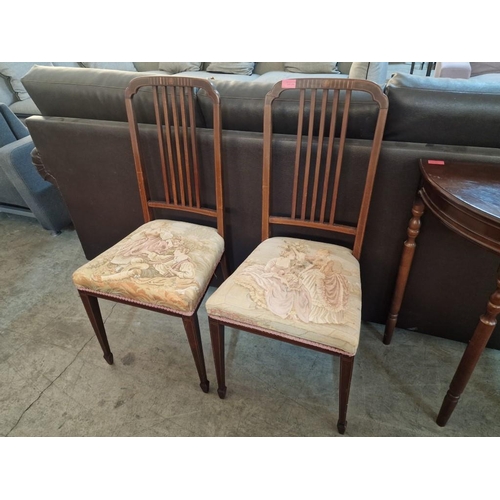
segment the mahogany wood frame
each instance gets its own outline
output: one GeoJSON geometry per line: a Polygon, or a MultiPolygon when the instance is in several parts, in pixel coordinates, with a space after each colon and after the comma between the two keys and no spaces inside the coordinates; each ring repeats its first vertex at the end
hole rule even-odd
{"type": "MultiPolygon", "coordinates": [[[[407,231],[408,237],[404,245],[390,309],[386,323],[383,341],[386,346],[390,344],[393,336],[412,264],[416,246],[416,239],[420,232],[421,218],[427,208],[447,227],[459,235],[491,251],[500,256],[500,205],[498,201],[498,191],[500,187],[499,170],[496,165],[435,160],[420,160],[419,164],[422,177],[421,186],[417,193],[412,209],[412,214],[407,231]]],[[[496,289],[490,296],[486,306],[486,312],[481,315],[475,330],[458,366],[436,420],[439,426],[445,426],[452,414],[497,323],[496,319],[500,312],[500,266],[496,278],[496,289]]]]}
{"type": "MultiPolygon", "coordinates": [[[[125,102],[144,221],[148,222],[154,219],[154,208],[189,212],[215,219],[219,235],[224,238],[224,212],[221,155],[221,118],[219,94],[208,80],[195,78],[154,76],[134,78],[125,91],[125,102]],[[213,103],[213,126],[216,209],[204,208],[201,201],[198,168],[199,159],[196,142],[196,129],[193,94],[195,88],[202,88],[213,103]],[[133,103],[134,97],[141,88],[149,88],[152,92],[165,200],[152,200],[151,198],[140,145],[140,134],[133,103]]],[[[182,318],[186,333],[200,381],[200,387],[206,394],[209,390],[209,382],[207,378],[198,318],[197,313],[204,294],[200,296],[200,301],[191,315],[186,315],[150,305],[130,301],[94,291],[78,289],[78,291],[108,364],[113,364],[113,355],[110,349],[98,301],[98,297],[182,318]]],[[[229,275],[225,253],[220,263],[224,279],[229,275]]]]}
{"type": "MultiPolygon", "coordinates": [[[[262,241],[269,238],[271,225],[278,224],[290,225],[306,228],[316,228],[354,236],[353,256],[358,260],[361,251],[369,207],[388,109],[388,101],[378,85],[364,80],[314,79],[299,79],[278,82],[266,96],[264,112],[264,133],[262,229],[262,241]],[[339,185],[352,91],[361,91],[368,92],[379,107],[379,111],[374,133],[359,216],[356,228],[335,223],[335,210],[338,198],[339,185]],[[272,104],[285,90],[291,88],[300,89],[297,131],[296,154],[290,217],[272,216],[270,210],[272,151],[272,104]],[[331,173],[331,165],[334,155],[335,132],[340,90],[345,92],[344,107],[333,186],[328,189],[331,173]],[[310,106],[305,157],[305,164],[300,160],[303,153],[302,140],[306,98],[306,90],[310,92],[310,106]],[[320,120],[319,135],[313,141],[313,126],[318,91],[322,91],[320,108],[320,120]],[[325,136],[328,94],[331,89],[333,95],[329,138],[325,136]],[[313,192],[310,205],[307,205],[309,178],[313,174],[313,192]],[[301,199],[299,203],[299,181],[301,166],[305,168],[301,199]],[[321,148],[325,140],[327,144],[326,165],[322,165],[321,148]],[[317,145],[316,163],[311,171],[314,141],[317,145]],[[331,213],[326,215],[327,198],[331,194],[331,213]],[[321,166],[324,166],[324,178],[320,179],[321,166]],[[316,211],[319,206],[319,217],[316,211]]],[[[218,386],[218,394],[221,399],[226,397],[224,347],[224,327],[226,326],[282,341],[340,357],[339,402],[339,415],[337,426],[339,433],[344,434],[347,426],[347,411],[354,360],[354,356],[337,352],[327,346],[323,347],[304,343],[297,339],[285,338],[277,334],[236,323],[229,318],[213,317],[209,314],[210,332],[218,386]]]]}

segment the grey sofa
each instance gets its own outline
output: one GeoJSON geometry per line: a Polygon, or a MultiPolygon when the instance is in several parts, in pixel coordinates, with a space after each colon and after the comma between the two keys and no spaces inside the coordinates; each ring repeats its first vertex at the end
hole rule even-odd
{"type": "Polygon", "coordinates": [[[18,116],[22,118],[41,113],[27,92],[22,84],[21,79],[34,66],[63,67],[89,69],[104,69],[134,72],[159,72],[159,74],[178,74],[218,80],[274,82],[287,78],[322,77],[356,78],[372,80],[381,85],[385,85],[388,66],[388,62],[349,62],[327,63],[264,62],[250,63],[226,63],[136,62],[9,62],[0,62],[0,102],[6,104],[18,116]]]}
{"type": "MultiPolygon", "coordinates": [[[[396,75],[386,84],[385,91],[389,98],[389,115],[377,173],[361,262],[363,285],[363,319],[384,323],[389,307],[413,200],[420,181],[418,162],[419,158],[487,162],[500,165],[500,86],[470,82],[468,89],[455,80],[396,75]]],[[[134,75],[124,71],[81,70],[37,67],[22,80],[43,115],[29,117],[26,122],[46,169],[57,181],[71,214],[86,257],[92,258],[136,228],[142,221],[124,102],[124,90],[134,75]]],[[[431,214],[426,214],[414,264],[400,316],[400,326],[430,334],[464,341],[468,340],[493,289],[498,257],[457,236],[435,220],[431,214]]],[[[214,82],[221,97],[223,132],[223,164],[227,215],[226,244],[231,269],[235,268],[260,241],[263,100],[272,83],[223,80],[214,82]]],[[[366,100],[354,95],[346,151],[354,198],[357,182],[359,156],[366,153],[365,131],[373,118],[373,108],[366,100]]],[[[279,207],[286,203],[291,190],[289,166],[295,143],[290,141],[289,128],[298,104],[291,98],[279,109],[275,127],[280,158],[276,174],[283,187],[281,196],[271,201],[279,207]]],[[[202,126],[210,128],[212,119],[206,96],[200,91],[196,96],[197,115],[202,126]]],[[[500,349],[499,327],[489,344],[500,349]]],[[[351,222],[353,215],[348,209],[344,215],[346,222],[351,222]]],[[[201,132],[199,139],[202,147],[206,138],[201,132]]],[[[154,119],[146,116],[143,122],[152,123],[154,119]]]]}
{"type": "Polygon", "coordinates": [[[12,212],[24,215],[33,215],[45,229],[57,233],[71,222],[70,216],[57,187],[41,178],[33,165],[31,155],[34,145],[25,126],[5,104],[0,104],[0,211],[12,212]]]}

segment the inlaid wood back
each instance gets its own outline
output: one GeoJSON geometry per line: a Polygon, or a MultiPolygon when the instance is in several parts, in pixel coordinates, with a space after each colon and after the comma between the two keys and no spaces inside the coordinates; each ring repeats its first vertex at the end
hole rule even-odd
{"type": "Polygon", "coordinates": [[[265,98],[264,123],[263,205],[262,240],[269,238],[270,224],[280,224],[321,229],[354,236],[353,254],[357,259],[360,255],[374,180],[385,124],[388,106],[388,100],[378,85],[367,80],[333,79],[307,79],[285,80],[277,83],[265,98]],[[339,195],[339,186],[344,158],[348,121],[353,91],[367,92],[378,106],[378,111],[366,173],[362,199],[357,223],[353,226],[335,222],[339,195]],[[294,164],[289,166],[294,170],[289,216],[274,216],[270,214],[271,171],[273,160],[272,150],[273,138],[272,124],[273,118],[273,105],[285,92],[299,92],[297,128],[294,164]],[[335,130],[340,130],[339,136],[335,137],[335,130]],[[340,97],[341,91],[344,95],[342,103],[340,97]],[[315,124],[319,124],[316,135],[315,124]]]}
{"type": "Polygon", "coordinates": [[[224,237],[223,212],[223,200],[221,158],[221,122],[219,94],[209,80],[196,78],[155,76],[134,78],[125,91],[125,100],[141,202],[145,223],[153,219],[153,209],[166,209],[189,212],[215,218],[219,234],[224,237]],[[197,143],[195,104],[195,92],[197,88],[203,88],[213,104],[213,148],[215,171],[215,193],[216,205],[215,209],[205,207],[201,198],[200,173],[200,158],[197,143]],[[156,124],[157,145],[159,154],[164,200],[151,199],[151,192],[146,172],[135,103],[140,98],[142,106],[153,105],[156,124]]]}

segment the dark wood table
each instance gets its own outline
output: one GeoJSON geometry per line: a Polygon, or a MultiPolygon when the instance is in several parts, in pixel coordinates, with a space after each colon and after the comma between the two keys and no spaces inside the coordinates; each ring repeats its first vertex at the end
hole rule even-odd
{"type": "MultiPolygon", "coordinates": [[[[408,237],[405,242],[390,311],[385,328],[384,343],[390,344],[399,313],[415,250],[417,237],[420,230],[420,220],[426,207],[446,226],[460,235],[500,256],[500,166],[492,164],[466,163],[440,160],[420,160],[422,183],[412,208],[412,214],[407,231],[408,237]]],[[[486,308],[486,312],[480,316],[479,322],[465,351],[442,404],[437,420],[438,425],[444,426],[450,417],[496,325],[496,318],[500,311],[500,266],[496,278],[496,289],[489,299],[486,308]]]]}

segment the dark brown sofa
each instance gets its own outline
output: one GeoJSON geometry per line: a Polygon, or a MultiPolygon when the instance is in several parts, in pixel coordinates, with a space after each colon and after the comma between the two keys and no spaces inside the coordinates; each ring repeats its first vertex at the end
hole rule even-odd
{"type": "MultiPolygon", "coordinates": [[[[142,221],[122,92],[135,75],[109,71],[100,75],[68,70],[59,73],[56,68],[36,68],[22,81],[43,115],[27,119],[27,124],[46,171],[55,178],[70,212],[86,257],[92,258],[136,228],[142,221]]],[[[384,324],[387,315],[413,199],[419,184],[418,160],[422,158],[488,162],[500,165],[500,135],[489,132],[490,127],[498,127],[500,113],[490,111],[493,104],[500,110],[500,87],[478,88],[474,91],[452,88],[425,88],[425,78],[396,75],[385,88],[390,101],[388,121],[377,174],[361,263],[363,286],[363,319],[384,324]]],[[[494,288],[498,257],[459,237],[444,227],[430,213],[426,215],[400,318],[400,326],[425,333],[463,341],[468,340],[494,288]]],[[[231,269],[236,268],[260,240],[260,231],[263,97],[273,84],[220,81],[216,85],[222,100],[223,128],[223,159],[227,224],[227,249],[231,269]]],[[[350,124],[347,152],[350,176],[343,218],[347,223],[355,217],[348,201],[358,195],[356,161],[368,151],[364,132],[373,119],[370,102],[355,96],[355,114],[350,124]]],[[[289,118],[297,109],[292,99],[283,105],[275,126],[279,135],[276,145],[280,157],[274,181],[282,186],[281,194],[271,201],[279,207],[286,202],[290,179],[289,162],[294,146],[288,135],[289,118]]],[[[197,95],[198,116],[204,126],[210,128],[211,117],[202,92],[197,95]]],[[[498,327],[489,344],[500,349],[498,327]]],[[[202,132],[199,138],[202,147],[208,141],[202,132]]]]}

